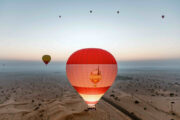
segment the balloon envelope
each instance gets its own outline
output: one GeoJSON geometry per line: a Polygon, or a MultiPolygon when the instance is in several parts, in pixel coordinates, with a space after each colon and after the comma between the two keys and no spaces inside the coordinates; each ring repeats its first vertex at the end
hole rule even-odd
{"type": "Polygon", "coordinates": [[[49,55],[44,55],[42,58],[43,62],[47,65],[50,61],[51,60],[51,56],[49,55]]]}
{"type": "Polygon", "coordinates": [[[88,105],[89,108],[94,108],[96,103],[98,103],[99,100],[104,94],[111,86],[115,79],[117,74],[117,63],[114,57],[108,52],[102,49],[94,48],[88,48],[86,49],[82,49],[75,52],[70,56],[66,64],[66,71],[68,79],[69,80],[71,84],[76,90],[88,105]]]}
{"type": "Polygon", "coordinates": [[[164,17],[166,16],[162,15],[162,19],[164,19],[164,17]]]}

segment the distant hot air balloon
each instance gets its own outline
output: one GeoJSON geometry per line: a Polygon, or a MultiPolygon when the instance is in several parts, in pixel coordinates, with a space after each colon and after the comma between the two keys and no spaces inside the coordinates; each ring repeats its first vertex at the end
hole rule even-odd
{"type": "Polygon", "coordinates": [[[50,61],[51,60],[51,56],[49,55],[44,55],[42,58],[43,62],[47,65],[50,61]]]}
{"type": "Polygon", "coordinates": [[[92,10],[90,10],[90,13],[92,13],[92,10]]]}
{"type": "Polygon", "coordinates": [[[58,17],[61,18],[61,16],[58,17]]]}
{"type": "Polygon", "coordinates": [[[160,16],[162,17],[163,20],[165,16],[165,15],[160,16]]]}
{"type": "Polygon", "coordinates": [[[88,109],[95,109],[95,105],[97,104],[99,100],[104,94],[111,86],[115,79],[117,74],[117,63],[113,55],[106,51],[102,49],[96,48],[85,48],[87,49],[82,49],[75,52],[70,56],[66,64],[66,71],[68,79],[69,80],[71,84],[84,100],[87,104],[88,105],[88,109]]]}
{"type": "Polygon", "coordinates": [[[119,12],[121,11],[117,11],[117,14],[121,13],[119,12]]]}

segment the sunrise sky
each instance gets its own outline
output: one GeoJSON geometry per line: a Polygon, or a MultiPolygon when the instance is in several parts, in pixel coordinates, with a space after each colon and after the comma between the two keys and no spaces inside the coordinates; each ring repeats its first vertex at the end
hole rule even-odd
{"type": "Polygon", "coordinates": [[[105,49],[112,53],[118,61],[138,60],[169,59],[180,59],[180,0],[93,0],[89,1],[85,0],[35,0],[28,1],[22,0],[0,0],[0,60],[41,60],[42,54],[51,54],[53,61],[65,61],[75,51],[82,48],[92,47],[105,49]],[[89,10],[93,10],[93,14],[89,14],[89,10]],[[161,15],[165,15],[165,19],[161,19],[161,15]],[[119,10],[119,15],[115,12],[119,10]],[[57,17],[61,14],[61,18],[57,17]]]}

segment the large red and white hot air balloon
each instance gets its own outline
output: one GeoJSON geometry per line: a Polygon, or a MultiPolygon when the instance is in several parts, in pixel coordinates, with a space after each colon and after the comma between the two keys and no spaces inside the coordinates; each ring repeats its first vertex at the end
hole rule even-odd
{"type": "Polygon", "coordinates": [[[88,105],[88,108],[92,109],[95,108],[95,105],[108,89],[110,88],[114,81],[116,77],[117,73],[117,63],[113,55],[106,51],[102,49],[96,48],[85,48],[87,49],[82,49],[75,52],[70,56],[66,64],[66,71],[68,79],[72,85],[88,105]]]}

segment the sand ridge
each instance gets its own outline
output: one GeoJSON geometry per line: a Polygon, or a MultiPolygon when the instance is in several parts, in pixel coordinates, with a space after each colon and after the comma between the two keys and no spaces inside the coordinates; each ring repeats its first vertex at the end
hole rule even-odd
{"type": "MultiPolygon", "coordinates": [[[[65,74],[57,72],[53,72],[45,73],[42,72],[38,73],[6,73],[0,74],[0,120],[130,120],[130,118],[115,108],[111,105],[101,99],[97,106],[97,111],[84,111],[88,107],[85,103],[75,90],[71,86],[68,81],[65,74]]],[[[170,76],[169,74],[165,74],[161,75],[153,73],[144,74],[133,74],[129,73],[127,74],[118,75],[116,80],[112,87],[108,91],[104,96],[114,103],[122,107],[132,114],[134,114],[140,118],[144,120],[171,120],[169,119],[180,120],[180,94],[178,91],[180,90],[179,77],[178,75],[174,76],[170,76]],[[170,102],[174,102],[172,106],[170,102]]]]}

